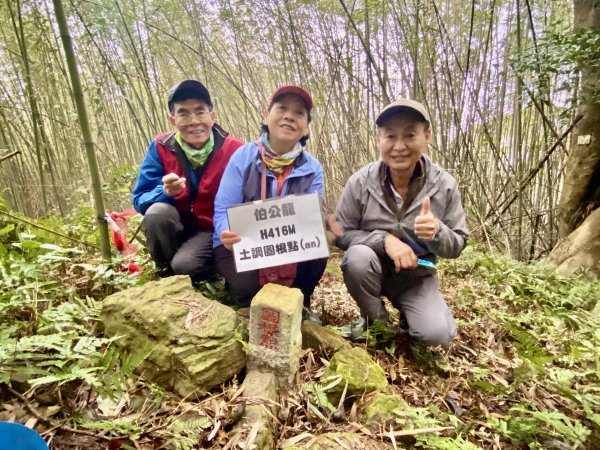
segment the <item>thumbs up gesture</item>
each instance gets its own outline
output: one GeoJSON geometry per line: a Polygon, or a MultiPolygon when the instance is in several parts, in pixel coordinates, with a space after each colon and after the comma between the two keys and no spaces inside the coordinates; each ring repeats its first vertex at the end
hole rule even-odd
{"type": "Polygon", "coordinates": [[[414,229],[417,236],[423,239],[434,239],[439,229],[438,219],[431,213],[430,198],[426,196],[423,200],[423,204],[420,213],[415,219],[414,229]]]}

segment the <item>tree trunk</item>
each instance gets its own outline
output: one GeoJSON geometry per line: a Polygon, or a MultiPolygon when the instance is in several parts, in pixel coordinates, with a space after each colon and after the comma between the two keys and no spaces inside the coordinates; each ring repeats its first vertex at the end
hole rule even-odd
{"type": "MultiPolygon", "coordinates": [[[[600,198],[600,103],[591,98],[589,92],[600,86],[600,74],[596,71],[582,71],[580,107],[577,112],[584,117],[578,124],[573,132],[570,153],[566,166],[565,181],[560,203],[561,209],[561,217],[559,228],[561,237],[565,237],[579,226],[591,212],[599,206],[600,198]]],[[[575,30],[590,27],[600,27],[600,0],[574,0],[574,18],[575,30]]]]}
{"type": "Polygon", "coordinates": [[[581,268],[586,268],[597,277],[600,278],[600,208],[594,211],[577,229],[568,236],[560,241],[552,251],[548,257],[550,261],[558,266],[558,272],[564,275],[571,275],[581,268]]]}
{"type": "MultiPolygon", "coordinates": [[[[578,111],[583,117],[576,126],[572,135],[570,154],[566,164],[565,179],[560,204],[560,216],[559,231],[562,238],[548,258],[556,265],[570,259],[571,273],[574,266],[600,267],[600,251],[591,251],[600,247],[600,233],[582,232],[581,229],[590,227],[590,223],[595,224],[596,230],[600,229],[600,213],[597,209],[600,205],[600,101],[591,94],[600,87],[600,73],[596,70],[582,70],[581,95],[578,111]]],[[[574,22],[575,30],[600,27],[600,0],[574,0],[574,22]]]]}

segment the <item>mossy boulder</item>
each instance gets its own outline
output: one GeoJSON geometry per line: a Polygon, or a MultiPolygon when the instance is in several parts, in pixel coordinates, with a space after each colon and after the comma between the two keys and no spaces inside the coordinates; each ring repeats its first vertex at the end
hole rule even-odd
{"type": "Polygon", "coordinates": [[[382,393],[379,393],[375,395],[366,408],[364,418],[365,423],[370,426],[379,423],[384,422],[394,417],[395,415],[394,411],[398,409],[404,409],[407,405],[403,398],[397,395],[390,395],[382,393]]]}
{"type": "Polygon", "coordinates": [[[352,347],[350,343],[340,335],[329,329],[307,320],[302,322],[302,336],[303,348],[311,348],[317,350],[321,350],[334,353],[343,349],[349,349],[352,347]]]}
{"type": "Polygon", "coordinates": [[[346,396],[357,395],[362,395],[377,390],[381,390],[387,387],[388,383],[385,373],[379,364],[374,361],[364,349],[356,347],[348,349],[345,349],[335,353],[320,379],[321,384],[328,384],[334,377],[342,375],[341,381],[328,392],[328,396],[335,400],[339,400],[346,383],[348,384],[346,396]]]}
{"type": "Polygon", "coordinates": [[[231,378],[245,366],[246,356],[238,339],[240,335],[240,322],[235,312],[229,307],[208,299],[194,290],[188,276],[174,276],[123,291],[112,295],[104,300],[101,313],[106,337],[121,336],[114,344],[131,354],[148,353],[147,357],[137,370],[148,379],[183,396],[202,396],[213,387],[231,378]]]}
{"type": "Polygon", "coordinates": [[[286,447],[282,450],[294,450],[298,449],[317,450],[337,450],[345,448],[349,449],[374,450],[389,448],[388,446],[372,438],[348,432],[332,432],[312,437],[300,447],[298,446],[286,447]]]}

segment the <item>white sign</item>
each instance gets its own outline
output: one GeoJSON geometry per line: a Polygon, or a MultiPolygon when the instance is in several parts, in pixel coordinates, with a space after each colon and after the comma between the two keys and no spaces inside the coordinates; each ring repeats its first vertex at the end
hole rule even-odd
{"type": "Polygon", "coordinates": [[[329,251],[322,218],[318,193],[293,195],[234,206],[227,209],[230,230],[241,236],[241,241],[233,245],[237,272],[241,272],[292,263],[328,257],[329,251]]]}
{"type": "Polygon", "coordinates": [[[591,141],[591,135],[579,135],[577,138],[577,144],[580,145],[589,145],[591,141]]]}

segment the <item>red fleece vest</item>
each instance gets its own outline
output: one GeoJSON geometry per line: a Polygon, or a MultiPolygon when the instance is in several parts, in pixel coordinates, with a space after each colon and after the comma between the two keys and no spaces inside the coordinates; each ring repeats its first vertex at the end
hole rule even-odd
{"type": "MultiPolygon", "coordinates": [[[[198,192],[190,207],[189,194],[190,182],[186,183],[186,188],[174,199],[174,205],[180,213],[185,226],[205,231],[213,231],[214,200],[224,171],[232,155],[242,144],[240,140],[227,135],[221,147],[213,150],[213,154],[204,171],[198,188],[198,192]]],[[[165,174],[174,173],[181,177],[186,177],[185,172],[178,162],[175,153],[160,142],[171,133],[164,133],[156,136],[157,151],[163,166],[165,174]]]]}

